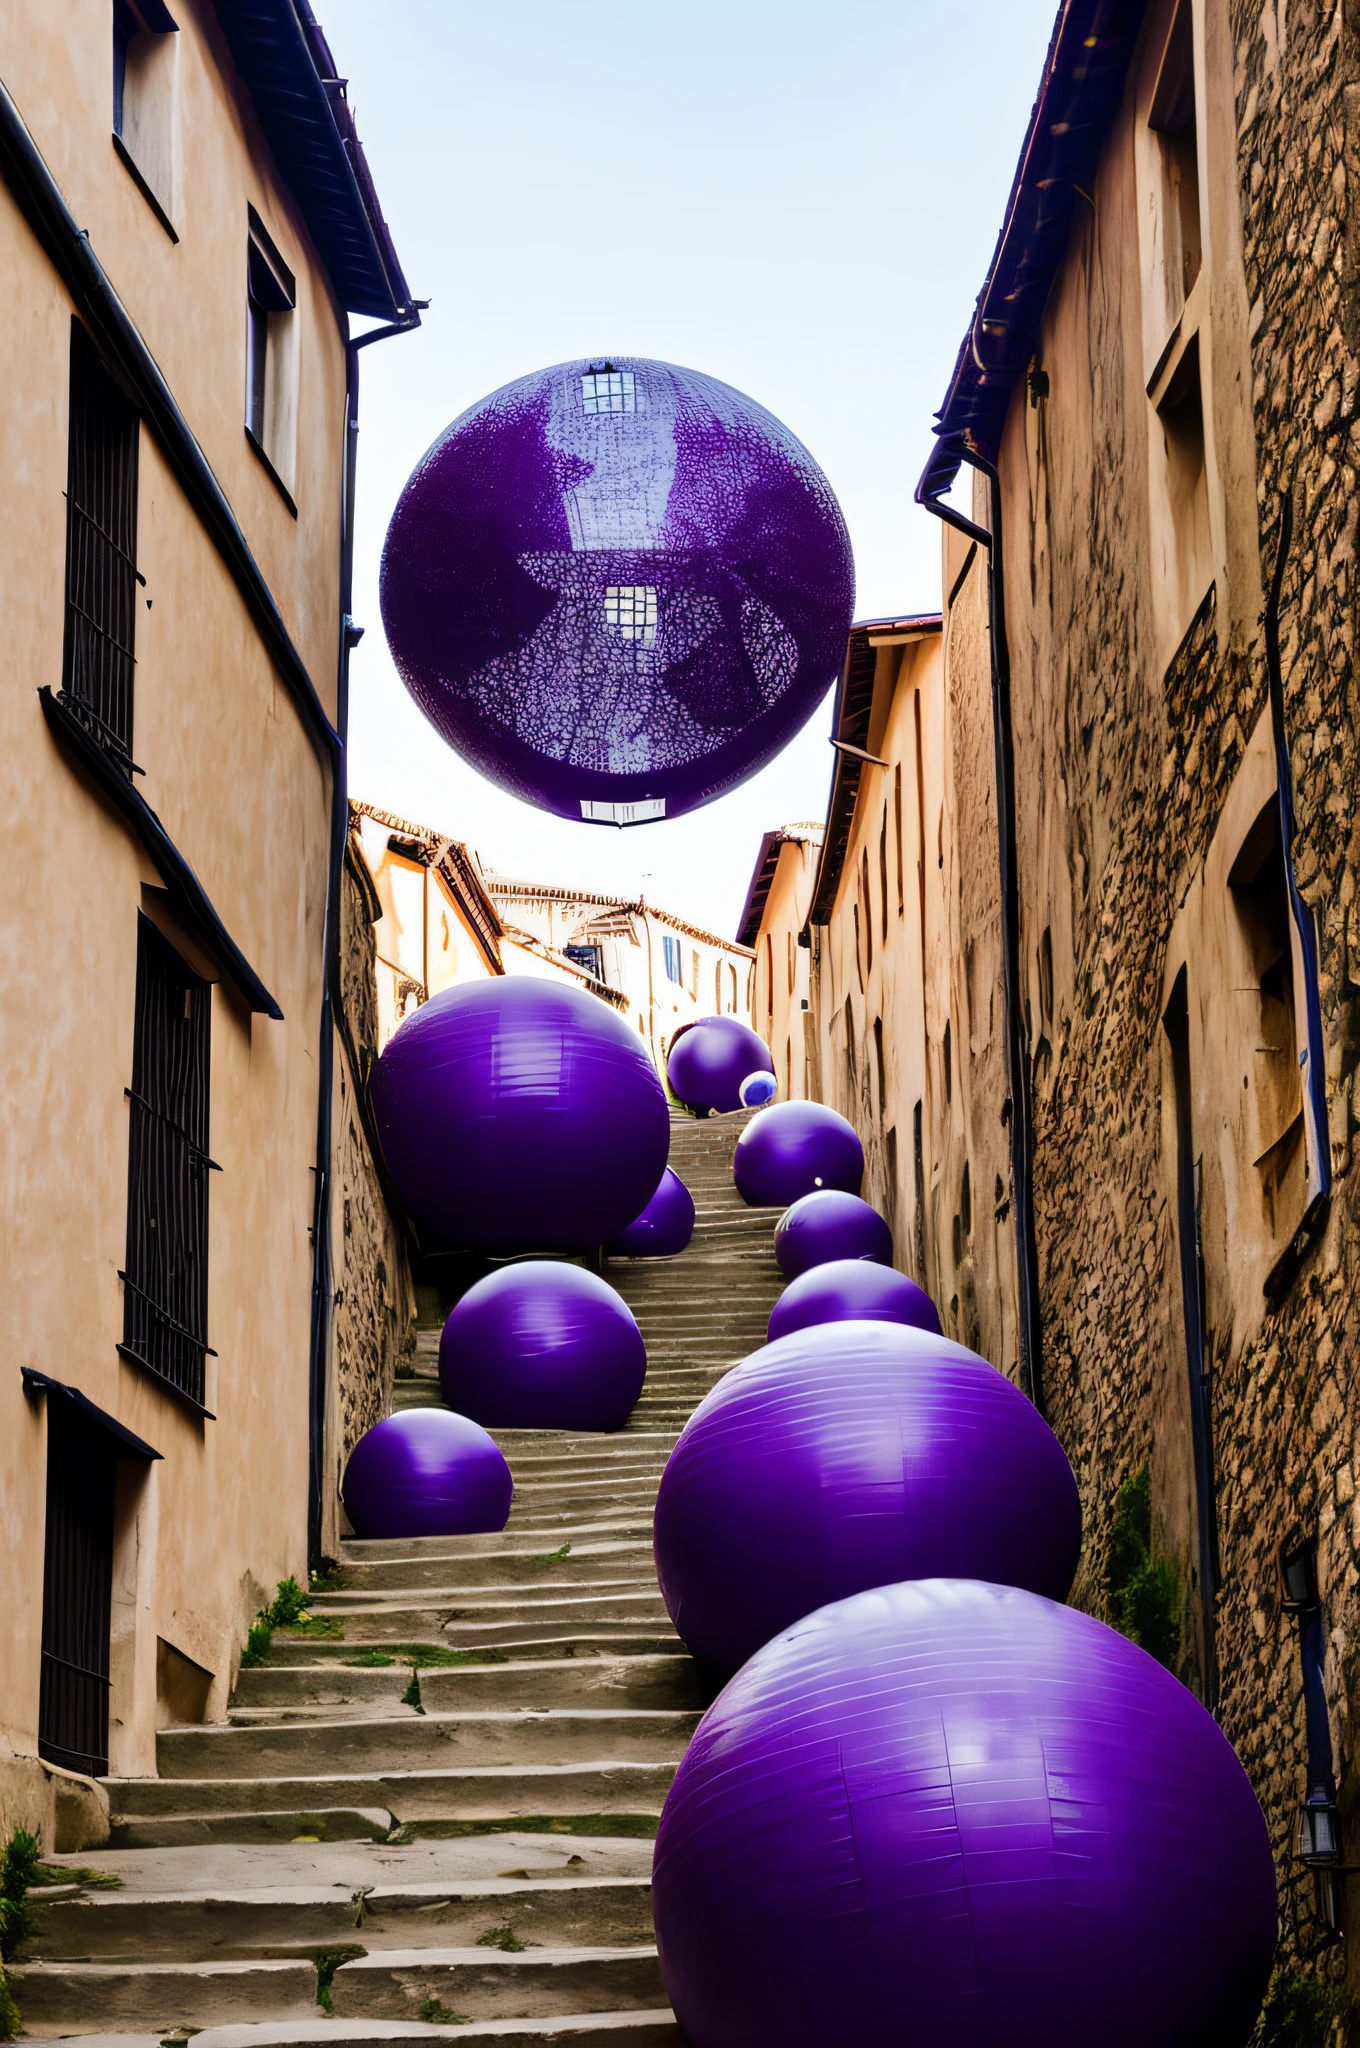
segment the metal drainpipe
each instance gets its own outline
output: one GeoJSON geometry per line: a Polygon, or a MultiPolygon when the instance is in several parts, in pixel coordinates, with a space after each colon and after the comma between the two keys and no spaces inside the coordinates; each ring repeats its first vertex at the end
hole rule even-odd
{"type": "Polygon", "coordinates": [[[1032,1128],[1029,1074],[1020,973],[1019,898],[1015,825],[1014,763],[1009,654],[1005,623],[1001,488],[997,469],[970,450],[962,457],[989,480],[990,532],[944,504],[938,496],[927,494],[919,499],[926,509],[986,549],[988,564],[989,628],[997,804],[1007,1063],[1010,1092],[1010,1149],[1015,1217],[1021,1354],[1031,1400],[1043,1412],[1041,1329],[1038,1304],[1038,1267],[1032,1193],[1032,1128]]]}
{"type": "Polygon", "coordinates": [[[350,655],[362,634],[352,619],[355,481],[358,435],[359,349],[419,326],[419,301],[405,318],[346,341],[346,407],[340,564],[340,613],[336,729],[340,740],[334,752],[318,1070],[318,1115],[312,1231],[313,1268],[309,1352],[308,1569],[316,1569],[321,1560],[322,1493],[328,1356],[334,1280],[330,1241],[335,1015],[341,1000],[340,913],[344,853],[348,829],[347,746],[350,655]]]}

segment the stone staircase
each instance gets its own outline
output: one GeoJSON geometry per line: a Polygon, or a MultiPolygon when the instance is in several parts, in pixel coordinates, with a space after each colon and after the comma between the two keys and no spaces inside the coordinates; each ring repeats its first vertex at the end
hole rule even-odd
{"type": "MultiPolygon", "coordinates": [[[[626,1428],[613,1436],[497,1431],[516,1480],[510,1524],[499,1536],[345,1543],[340,1585],[315,1599],[308,1631],[279,1634],[266,1664],[242,1672],[226,1725],[169,1728],[158,1737],[158,1778],[109,1781],[116,1831],[99,1867],[122,1882],[108,1890],[81,1879],[36,1893],[36,1931],[10,1975],[28,2033],[144,2048],[203,2029],[201,2048],[428,2039],[681,2048],[658,1969],[650,1912],[650,1850],[662,1801],[712,1688],[673,1632],[656,1584],[650,1537],[656,1486],[679,1428],[723,1370],[761,1344],[781,1282],[771,1249],[776,1212],[745,1210],[731,1182],[731,1156],[744,1116],[673,1121],[671,1161],[695,1195],[696,1229],[689,1251],[673,1261],[611,1261],[605,1273],[634,1309],[648,1345],[648,1381],[626,1428]]],[[[399,1405],[438,1401],[436,1329],[419,1337],[415,1378],[398,1383],[399,1405]]]]}

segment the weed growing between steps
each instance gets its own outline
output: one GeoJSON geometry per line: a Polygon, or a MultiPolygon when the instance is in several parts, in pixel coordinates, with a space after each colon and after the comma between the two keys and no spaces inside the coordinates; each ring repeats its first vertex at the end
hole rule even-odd
{"type": "Polygon", "coordinates": [[[94,1889],[115,1889],[123,1887],[123,1879],[120,1875],[84,1866],[62,1865],[39,1863],[30,1882],[35,1887],[75,1884],[94,1889]]]}
{"type": "Polygon", "coordinates": [[[0,2040],[13,2040],[19,2037],[22,2026],[21,2017],[8,1986],[3,1964],[11,1959],[20,1944],[32,1931],[32,1914],[27,1902],[27,1893],[38,1867],[39,1847],[37,1838],[25,1829],[16,1827],[0,1855],[0,2040]]]}
{"type": "Polygon", "coordinates": [[[387,1837],[388,1843],[399,1845],[418,1840],[449,1840],[508,1833],[559,1834],[622,1839],[655,1839],[660,1817],[655,1814],[594,1814],[571,1816],[534,1816],[462,1821],[409,1821],[401,1824],[387,1837]]]}
{"type": "Polygon", "coordinates": [[[408,1685],[401,1697],[401,1704],[412,1707],[419,1715],[425,1713],[421,1698],[418,1669],[413,1668],[408,1685]]]}
{"type": "Polygon", "coordinates": [[[373,1649],[339,1660],[345,1668],[386,1668],[396,1663],[409,1664],[418,1670],[425,1668],[435,1669],[506,1664],[511,1660],[507,1653],[496,1650],[477,1650],[455,1651],[437,1645],[399,1644],[383,1650],[373,1649]]]}
{"type": "Polygon", "coordinates": [[[291,1637],[344,1639],[343,1627],[333,1617],[314,1617],[307,1612],[312,1595],[291,1576],[279,1583],[274,1600],[259,1612],[249,1631],[241,1660],[241,1668],[254,1668],[264,1663],[272,1645],[275,1630],[287,1630],[291,1637]]]}
{"type": "Polygon", "coordinates": [[[430,1996],[423,2000],[418,2010],[419,2019],[426,2024],[461,2025],[470,2023],[471,2016],[454,2011],[444,2006],[437,1998],[430,1996]]]}
{"type": "Polygon", "coordinates": [[[532,1560],[534,1566],[541,1569],[550,1567],[570,1555],[572,1547],[569,1541],[561,1545],[557,1550],[544,1554],[536,1555],[532,1560]]]}
{"type": "Polygon", "coordinates": [[[365,1957],[369,1951],[358,1943],[310,1951],[309,1958],[317,1969],[317,2005],[329,2016],[334,2017],[334,2010],[331,1987],[336,1970],[344,1964],[365,1957]]]}
{"type": "Polygon", "coordinates": [[[516,1936],[512,1927],[507,1925],[489,1927],[477,1939],[476,1945],[494,1948],[506,1953],[521,1953],[532,1947],[538,1947],[542,1944],[522,1941],[516,1936]]]}

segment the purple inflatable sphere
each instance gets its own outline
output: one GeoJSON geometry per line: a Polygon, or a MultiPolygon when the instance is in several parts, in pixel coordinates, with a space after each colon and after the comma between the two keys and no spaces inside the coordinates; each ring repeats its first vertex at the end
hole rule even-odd
{"type": "Polygon", "coordinates": [[[893,1581],[942,1575],[996,1580],[1062,1600],[1072,1583],[1081,1546],[1081,1513],[1075,1478],[1055,1434],[1017,1388],[985,1360],[942,1337],[889,1323],[843,1322],[807,1329],[771,1344],[728,1373],[706,1397],[682,1431],[661,1479],[654,1521],[654,1549],[663,1598],[676,1628],[694,1654],[720,1671],[732,1671],[781,1629],[831,1600],[893,1581]]]}
{"type": "Polygon", "coordinates": [[[617,1292],[596,1275],[572,1265],[545,1261],[512,1265],[476,1283],[454,1307],[442,1331],[439,1353],[440,1386],[448,1405],[486,1425],[500,1428],[608,1431],[621,1428],[640,1394],[646,1371],[646,1348],[634,1317],[617,1292]]]}
{"type": "Polygon", "coordinates": [[[824,1263],[867,1259],[891,1267],[893,1251],[890,1227],[877,1211],[857,1196],[827,1188],[802,1197],[788,1209],[775,1229],[774,1250],[781,1269],[790,1279],[824,1263]]]}
{"type": "Polygon", "coordinates": [[[751,1206],[786,1207],[813,1191],[827,1187],[858,1194],[864,1167],[863,1150],[853,1126],[836,1112],[820,1104],[806,1101],[790,1101],[772,1106],[753,1119],[742,1132],[735,1148],[733,1168],[735,1184],[744,1201],[751,1206]]]}
{"type": "Polygon", "coordinates": [[[695,1204],[688,1188],[672,1168],[667,1167],[659,1187],[641,1214],[605,1248],[612,1255],[631,1257],[670,1257],[684,1251],[690,1242],[695,1220],[695,1204]]]}
{"type": "Polygon", "coordinates": [[[484,983],[457,985],[432,998],[401,1026],[379,1059],[370,1084],[384,1156],[401,1198],[432,1248],[504,1253],[585,1251],[600,1246],[640,1214],[661,1182],[669,1147],[669,1113],[663,1088],[642,1043],[616,1012],[583,990],[529,978],[498,977],[484,983]]]}
{"type": "Polygon", "coordinates": [[[805,1328],[838,1321],[891,1321],[939,1335],[941,1328],[938,1312],[929,1295],[906,1275],[861,1258],[835,1260],[810,1268],[789,1284],[769,1317],[768,1336],[770,1342],[805,1328]]]}
{"type": "Polygon", "coordinates": [[[755,1031],[735,1017],[713,1017],[688,1026],[673,1042],[667,1064],[667,1079],[674,1096],[690,1110],[731,1112],[750,1105],[743,1102],[743,1084],[770,1070],[771,1058],[768,1047],[755,1031]]]}
{"type": "Polygon", "coordinates": [[[344,1475],[342,1495],[347,1514],[360,1538],[398,1538],[492,1532],[504,1529],[510,1510],[513,1481],[504,1457],[484,1428],[468,1417],[439,1408],[413,1408],[370,1427],[351,1453],[344,1475]]]}
{"type": "Polygon", "coordinates": [[[618,357],[566,363],[520,378],[463,412],[427,452],[404,488],[387,533],[381,572],[381,613],[396,667],[423,711],[453,749],[514,794],[566,818],[621,825],[679,815],[733,788],[778,754],[815,709],[842,664],[853,601],[853,563],[844,519],[824,475],[798,440],[760,405],[709,376],[652,360],[618,357]]]}
{"type": "Polygon", "coordinates": [[[886,1587],[825,1607],[768,1643],[728,1685],[701,1721],[665,1803],[654,1854],[653,1902],[662,1976],[685,2039],[699,2048],[1094,2048],[1244,2048],[1269,1976],[1276,1935],[1275,1877],[1265,1822],[1245,1772],[1221,1731],[1192,1694],[1145,1652],[1088,1615],[997,1585],[937,1580],[886,1587]]]}

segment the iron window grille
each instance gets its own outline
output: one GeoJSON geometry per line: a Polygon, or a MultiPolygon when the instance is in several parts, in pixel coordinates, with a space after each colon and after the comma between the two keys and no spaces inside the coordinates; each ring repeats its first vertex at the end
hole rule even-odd
{"type": "Polygon", "coordinates": [[[193,972],[148,919],[139,916],[133,1080],[127,1092],[130,1108],[128,1222],[122,1355],[164,1380],[205,1414],[205,1358],[215,1354],[207,1344],[208,1172],[217,1165],[208,1155],[211,1009],[211,985],[193,972]]]}
{"type": "Polygon", "coordinates": [[[583,375],[581,379],[583,410],[588,415],[633,413],[636,409],[635,377],[633,372],[614,370],[609,364],[602,369],[583,375]]]}
{"type": "Polygon", "coordinates": [[[62,1767],[97,1777],[107,1774],[110,1630],[114,1507],[114,1461],[99,1433],[68,1414],[65,1401],[49,1404],[44,1575],[38,1746],[41,1757],[62,1767]]]}
{"type": "Polygon", "coordinates": [[[663,934],[663,957],[666,976],[673,983],[683,986],[682,948],[679,939],[669,934],[663,934]]]}
{"type": "Polygon", "coordinates": [[[83,327],[73,321],[70,362],[65,627],[62,700],[128,777],[136,770],[132,759],[136,585],[144,581],[135,564],[140,416],[104,366],[83,327]]]}

